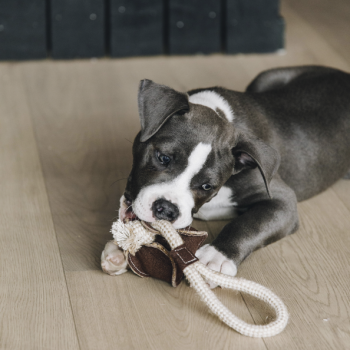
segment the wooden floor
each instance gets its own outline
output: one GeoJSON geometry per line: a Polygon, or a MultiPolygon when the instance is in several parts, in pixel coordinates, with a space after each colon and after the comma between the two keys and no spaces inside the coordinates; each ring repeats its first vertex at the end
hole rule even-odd
{"type": "MultiPolygon", "coordinates": [[[[154,279],[141,279],[131,272],[115,278],[107,275],[100,270],[100,255],[106,241],[111,239],[109,228],[117,213],[118,199],[123,191],[131,164],[131,143],[139,128],[136,98],[138,80],[148,78],[183,91],[193,88],[217,85],[242,90],[258,72],[269,67],[304,64],[323,64],[350,71],[350,4],[348,0],[285,0],[281,6],[287,25],[287,51],[279,54],[256,55],[135,58],[115,60],[48,61],[0,64],[0,196],[1,200],[0,255],[0,349],[94,349],[296,349],[350,349],[350,182],[342,180],[324,193],[299,205],[301,228],[297,233],[253,254],[240,268],[239,275],[258,282],[274,290],[285,302],[291,314],[289,325],[283,333],[272,338],[252,339],[237,334],[208,313],[193,291],[185,284],[175,288],[154,279]]],[[[215,293],[240,317],[249,322],[262,323],[271,315],[263,306],[247,296],[218,289],[215,293]]],[[[194,226],[209,231],[211,238],[219,232],[224,222],[197,222],[194,226]]]]}

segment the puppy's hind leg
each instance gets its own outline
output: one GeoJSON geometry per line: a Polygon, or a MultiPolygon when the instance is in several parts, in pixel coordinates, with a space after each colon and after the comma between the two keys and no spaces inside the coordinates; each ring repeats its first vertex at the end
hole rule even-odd
{"type": "Polygon", "coordinates": [[[304,74],[315,74],[319,73],[321,74],[327,71],[332,70],[326,67],[308,66],[301,66],[299,67],[294,67],[276,68],[264,71],[257,76],[249,85],[246,89],[247,92],[260,93],[273,90],[280,89],[302,76],[304,74]]]}

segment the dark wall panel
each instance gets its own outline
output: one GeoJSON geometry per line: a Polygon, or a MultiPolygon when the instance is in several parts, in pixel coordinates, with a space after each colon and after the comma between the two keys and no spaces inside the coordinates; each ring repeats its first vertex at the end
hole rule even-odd
{"type": "Polygon", "coordinates": [[[279,15],[279,0],[0,0],[0,60],[13,59],[29,59],[44,58],[50,55],[54,58],[79,58],[100,57],[110,53],[114,57],[123,57],[168,54],[183,54],[212,53],[225,51],[229,53],[272,52],[284,47],[284,21],[279,15]]]}
{"type": "Polygon", "coordinates": [[[52,57],[57,58],[75,58],[100,57],[105,55],[105,8],[104,0],[51,0],[51,25],[52,57]]]}
{"type": "Polygon", "coordinates": [[[188,54],[221,52],[221,1],[217,0],[169,0],[169,54],[188,54]]]}
{"type": "Polygon", "coordinates": [[[45,0],[0,0],[0,59],[4,60],[11,59],[31,59],[44,58],[47,56],[46,45],[46,37],[45,0]]]}
{"type": "Polygon", "coordinates": [[[261,53],[274,52],[284,47],[284,22],[282,18],[261,21],[263,20],[241,20],[231,24],[227,32],[227,53],[261,53]]]}
{"type": "Polygon", "coordinates": [[[151,55],[158,55],[163,53],[163,30],[164,16],[163,0],[110,0],[110,14],[111,38],[110,36],[111,55],[115,57],[151,55]]]}
{"type": "Polygon", "coordinates": [[[226,51],[229,53],[250,53],[254,52],[258,53],[269,52],[273,52],[284,47],[284,20],[279,15],[279,0],[227,0],[226,25],[226,51]]]}
{"type": "Polygon", "coordinates": [[[275,18],[279,16],[279,0],[227,0],[227,8],[230,13],[230,17],[237,19],[268,18],[275,18]]]}

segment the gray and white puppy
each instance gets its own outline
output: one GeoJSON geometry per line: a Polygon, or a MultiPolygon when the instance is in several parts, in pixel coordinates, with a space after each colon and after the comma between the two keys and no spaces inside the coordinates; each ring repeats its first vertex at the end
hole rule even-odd
{"type": "MultiPolygon", "coordinates": [[[[121,203],[120,219],[135,216],[149,222],[159,219],[170,220],[176,229],[191,225],[193,216],[203,220],[232,219],[210,245],[206,245],[197,252],[198,258],[212,269],[231,275],[236,275],[238,265],[251,253],[298,230],[297,201],[302,201],[324,190],[350,171],[350,75],[335,69],[313,66],[304,66],[269,70],[258,75],[243,93],[219,87],[193,90],[185,94],[146,79],[140,82],[138,98],[141,129],[133,144],[133,165],[121,203]]],[[[126,264],[117,248],[108,246],[102,256],[104,269],[111,274],[118,274],[125,271],[126,264]]]]}

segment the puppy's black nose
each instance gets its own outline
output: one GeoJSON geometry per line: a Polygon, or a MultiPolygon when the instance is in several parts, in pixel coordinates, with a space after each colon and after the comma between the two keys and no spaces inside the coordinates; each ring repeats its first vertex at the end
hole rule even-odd
{"type": "Polygon", "coordinates": [[[152,210],[153,214],[157,219],[171,221],[175,221],[179,216],[179,210],[177,206],[168,201],[164,199],[157,199],[152,205],[152,210]]]}

